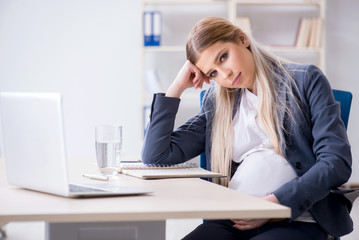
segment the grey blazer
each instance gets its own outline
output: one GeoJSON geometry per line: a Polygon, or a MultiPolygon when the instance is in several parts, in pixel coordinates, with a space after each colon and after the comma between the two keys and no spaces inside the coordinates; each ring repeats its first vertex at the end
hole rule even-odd
{"type": "MultiPolygon", "coordinates": [[[[278,110],[279,118],[286,130],[283,134],[286,143],[281,146],[287,160],[299,176],[283,185],[274,192],[280,203],[291,208],[292,214],[290,221],[298,217],[304,212],[309,210],[313,217],[322,228],[332,236],[342,236],[352,231],[353,224],[348,212],[351,206],[341,194],[330,193],[332,189],[340,186],[348,180],[351,174],[351,151],[347,136],[345,127],[340,117],[340,105],[334,99],[330,85],[323,73],[316,67],[312,65],[303,65],[289,64],[285,66],[292,75],[298,87],[292,86],[293,92],[299,103],[295,104],[294,100],[287,92],[283,83],[289,83],[289,79],[274,79],[279,89],[279,97],[283,103],[281,108],[288,107],[292,109],[293,118],[284,115],[278,110]]],[[[202,107],[199,113],[173,132],[175,117],[181,99],[166,97],[162,94],[154,94],[151,114],[144,145],[142,151],[142,159],[144,163],[167,163],[174,164],[184,162],[205,152],[207,161],[207,168],[210,169],[211,149],[211,133],[214,111],[214,90],[213,85],[205,94],[202,107]]],[[[237,111],[241,93],[239,88],[236,99],[232,118],[237,111]]]]}

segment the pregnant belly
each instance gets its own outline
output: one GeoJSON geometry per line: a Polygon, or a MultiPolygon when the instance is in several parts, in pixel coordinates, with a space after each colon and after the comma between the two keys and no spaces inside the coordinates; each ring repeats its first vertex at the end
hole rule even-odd
{"type": "Polygon", "coordinates": [[[229,188],[251,195],[258,196],[267,196],[284,184],[297,176],[295,172],[286,159],[271,150],[259,150],[261,151],[254,152],[244,158],[244,159],[236,171],[229,183],[229,188]]]}

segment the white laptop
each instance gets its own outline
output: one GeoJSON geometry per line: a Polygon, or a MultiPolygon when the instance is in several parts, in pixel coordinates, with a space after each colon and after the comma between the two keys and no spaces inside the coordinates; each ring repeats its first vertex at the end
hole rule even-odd
{"type": "Polygon", "coordinates": [[[7,179],[9,184],[28,189],[69,197],[81,197],[115,195],[133,195],[150,193],[150,190],[133,188],[107,183],[80,184],[69,184],[68,179],[63,118],[62,103],[62,98],[60,94],[56,93],[0,93],[0,104],[4,151],[3,151],[6,164],[7,179]]]}

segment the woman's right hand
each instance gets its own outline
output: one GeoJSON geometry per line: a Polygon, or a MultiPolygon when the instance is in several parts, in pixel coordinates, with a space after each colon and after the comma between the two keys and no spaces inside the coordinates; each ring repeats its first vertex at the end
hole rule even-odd
{"type": "Polygon", "coordinates": [[[177,75],[175,79],[167,91],[166,96],[179,98],[182,94],[185,89],[193,87],[196,89],[199,88],[202,88],[204,82],[208,83],[209,84],[210,83],[210,79],[201,72],[201,70],[188,60],[187,60],[177,75]]]}

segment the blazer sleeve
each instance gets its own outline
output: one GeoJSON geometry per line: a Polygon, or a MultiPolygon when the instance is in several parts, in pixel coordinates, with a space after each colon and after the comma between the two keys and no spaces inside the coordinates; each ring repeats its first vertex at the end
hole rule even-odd
{"type": "Polygon", "coordinates": [[[150,119],[147,129],[143,147],[142,150],[142,161],[146,164],[175,164],[182,163],[195,157],[202,153],[205,148],[205,139],[206,117],[202,110],[194,117],[190,119],[184,124],[174,131],[174,123],[180,102],[180,98],[173,98],[164,96],[164,94],[155,94],[152,103],[150,119]]]}
{"type": "Polygon", "coordinates": [[[307,168],[303,174],[285,184],[274,192],[281,204],[291,207],[292,211],[292,218],[294,219],[312,207],[315,203],[328,196],[330,189],[340,186],[348,180],[351,174],[351,165],[352,161],[351,150],[344,125],[340,117],[340,110],[339,105],[334,99],[330,85],[323,73],[316,66],[310,66],[302,73],[300,82],[298,81],[298,88],[303,102],[309,112],[309,124],[304,126],[297,127],[297,131],[309,131],[306,139],[301,135],[301,139],[297,139],[295,143],[306,143],[300,146],[290,146],[296,152],[311,152],[306,156],[313,156],[313,159],[301,159],[302,163],[300,167],[307,168]]]}

